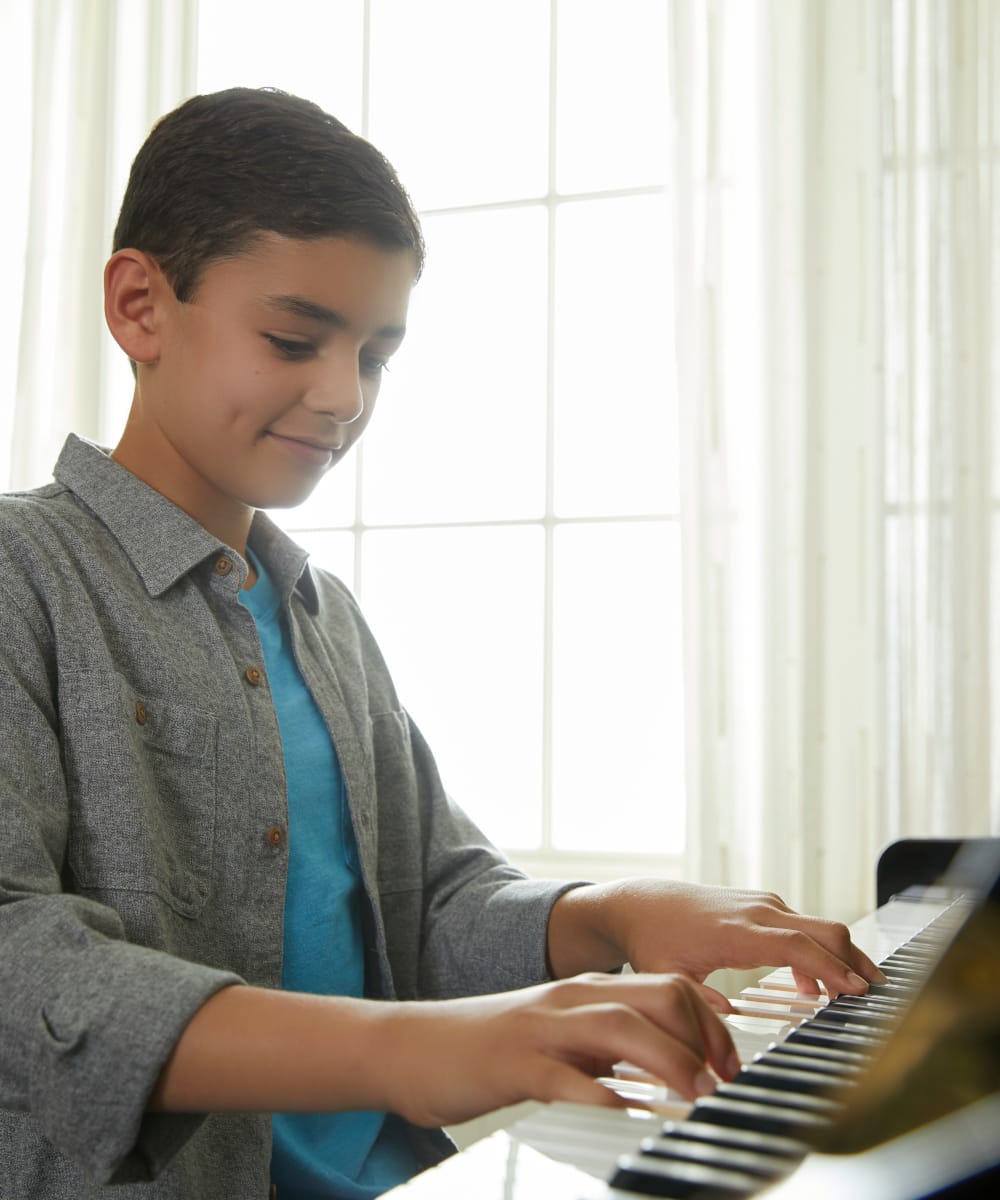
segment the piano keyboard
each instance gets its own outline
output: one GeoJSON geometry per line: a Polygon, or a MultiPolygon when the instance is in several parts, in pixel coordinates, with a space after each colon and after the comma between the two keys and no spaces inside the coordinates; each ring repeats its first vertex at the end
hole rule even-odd
{"type": "Polygon", "coordinates": [[[942,947],[966,914],[967,906],[961,901],[948,905],[909,939],[878,960],[887,983],[872,986],[864,997],[812,998],[797,995],[790,971],[777,971],[733,1002],[739,1018],[781,1019],[786,1035],[754,1052],[734,1081],[720,1083],[714,1093],[697,1101],[684,1118],[667,1121],[656,1133],[641,1139],[636,1150],[621,1157],[610,1177],[609,1197],[643,1195],[686,1197],[704,1192],[719,1197],[747,1197],[787,1177],[809,1152],[812,1139],[837,1118],[869,1063],[878,1054],[939,957],[942,947]]]}
{"type": "MultiPolygon", "coordinates": [[[[991,914],[971,941],[962,930],[965,961],[947,950],[948,973],[934,972],[932,983],[957,979],[961,995],[970,997],[977,1033],[960,1049],[981,1064],[976,1102],[928,1112],[924,1097],[937,1094],[909,1086],[895,1096],[906,1110],[917,1096],[929,1125],[900,1125],[895,1106],[882,1104],[874,1079],[906,1079],[895,1075],[901,1041],[890,1036],[969,905],[932,888],[909,898],[897,897],[851,927],[852,938],[882,969],[888,980],[862,997],[817,998],[798,995],[790,971],[775,971],[736,997],[737,1013],[727,1018],[743,1067],[738,1077],[692,1105],[624,1064],[607,1085],[644,1106],[612,1110],[561,1103],[541,1105],[511,1127],[496,1132],[386,1195],[401,1200],[538,1200],[624,1200],[638,1195],[740,1197],[766,1190],[777,1200],[804,1200],[805,1196],[853,1195],[857,1200],[908,1200],[983,1171],[1000,1184],[995,1130],[1000,1126],[1000,1066],[997,1013],[1000,1002],[1000,966],[993,952],[1000,930],[991,914]],[[860,1123],[866,1152],[856,1153],[849,1144],[860,1123]]],[[[924,986],[910,1019],[939,1005],[943,991],[924,986]]],[[[951,1070],[953,1043],[947,1042],[945,1070],[951,1070]]]]}
{"type": "MultiPolygon", "coordinates": [[[[674,1129],[692,1112],[691,1102],[626,1064],[620,1064],[615,1078],[605,1082],[626,1099],[645,1106],[620,1112],[562,1103],[540,1106],[508,1131],[520,1143],[604,1181],[613,1176],[620,1157],[637,1157],[636,1148],[647,1146],[659,1136],[665,1119],[674,1129]]],[[[789,1054],[783,1047],[791,1035],[802,1028],[805,1020],[829,1004],[829,998],[798,996],[790,969],[779,969],[731,999],[738,1011],[726,1020],[745,1071],[759,1056],[789,1054]],[[768,1008],[750,1012],[751,1006],[767,1004],[768,1008]]],[[[907,953],[906,946],[929,933],[935,922],[949,923],[950,900],[932,892],[917,897],[896,899],[850,926],[853,940],[876,962],[888,964],[894,955],[907,953]]],[[[840,1028],[840,1047],[807,1042],[799,1051],[800,1062],[808,1054],[813,1074],[843,1078],[861,1071],[869,1057],[848,1040],[853,1031],[840,1028]]],[[[770,1060],[758,1062],[758,1075],[762,1067],[792,1069],[791,1063],[770,1060]]],[[[890,1011],[900,1006],[900,999],[882,995],[882,1006],[890,1011]]],[[[864,1000],[874,1004],[874,990],[864,1000]]],[[[757,1140],[747,1134],[747,1146],[757,1140]]]]}

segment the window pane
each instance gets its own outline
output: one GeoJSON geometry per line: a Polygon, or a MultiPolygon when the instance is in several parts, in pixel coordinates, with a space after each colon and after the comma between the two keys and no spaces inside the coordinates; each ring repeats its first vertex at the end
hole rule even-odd
{"type": "Polygon", "coordinates": [[[553,700],[553,839],[556,850],[601,850],[617,852],[681,853],[685,831],[680,545],[677,525],[670,522],[562,526],[555,533],[553,700]]]}
{"type": "Polygon", "coordinates": [[[665,183],[667,175],[667,161],[669,96],[667,90],[668,6],[661,0],[624,0],[611,5],[605,0],[572,0],[558,6],[557,129],[557,188],[563,194],[665,183]]]}
{"type": "Polygon", "coordinates": [[[565,204],[559,209],[556,240],[556,352],[555,364],[556,442],[555,508],[559,515],[614,515],[674,512],[678,504],[677,428],[672,369],[674,340],[668,253],[668,212],[665,200],[658,195],[565,204]]]}
{"type": "Polygon", "coordinates": [[[499,527],[495,528],[369,532],[363,539],[362,592],[364,608],[393,672],[400,698],[432,746],[447,789],[493,840],[505,845],[535,847],[540,839],[543,581],[543,535],[538,527],[499,527]]]}
{"type": "Polygon", "coordinates": [[[537,517],[543,511],[546,416],[546,221],[543,207],[533,207],[430,218],[424,223],[429,252],[426,270],[413,292],[406,340],[386,379],[375,420],[365,435],[363,518],[369,524],[537,517]]]}
{"type": "Polygon", "coordinates": [[[549,30],[547,5],[534,0],[510,0],[490,6],[459,0],[372,0],[370,129],[372,140],[392,161],[419,208],[424,209],[544,195],[547,186],[549,30]]]}
{"type": "Polygon", "coordinates": [[[318,4],[313,0],[282,0],[279,7],[271,0],[199,0],[198,90],[205,92],[236,86],[274,86],[312,100],[360,134],[363,90],[363,0],[339,0],[335,6],[318,4]]]}

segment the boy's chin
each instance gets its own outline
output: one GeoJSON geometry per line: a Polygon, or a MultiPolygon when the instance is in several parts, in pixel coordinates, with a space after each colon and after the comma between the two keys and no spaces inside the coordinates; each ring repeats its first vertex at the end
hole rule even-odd
{"type": "Polygon", "coordinates": [[[311,480],[305,479],[296,482],[259,490],[250,502],[252,508],[264,510],[293,510],[308,501],[333,467],[331,467],[311,480]]]}
{"type": "Polygon", "coordinates": [[[251,506],[259,510],[274,511],[294,510],[299,507],[309,499],[315,488],[310,488],[292,496],[288,495],[261,497],[251,506]]]}

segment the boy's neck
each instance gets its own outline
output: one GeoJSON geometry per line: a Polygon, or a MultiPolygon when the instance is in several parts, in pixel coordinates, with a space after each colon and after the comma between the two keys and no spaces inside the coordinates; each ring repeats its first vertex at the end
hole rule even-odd
{"type": "MultiPolygon", "coordinates": [[[[134,436],[135,430],[130,419],[111,456],[113,460],[183,510],[211,534],[246,558],[247,541],[255,509],[228,496],[223,496],[187,464],[167,442],[152,447],[147,436],[134,436]]],[[[252,568],[246,586],[251,586],[255,578],[252,568]]]]}

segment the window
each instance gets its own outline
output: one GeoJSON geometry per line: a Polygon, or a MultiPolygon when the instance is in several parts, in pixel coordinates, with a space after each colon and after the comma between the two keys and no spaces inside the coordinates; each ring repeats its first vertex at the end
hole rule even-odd
{"type": "Polygon", "coordinates": [[[283,0],[280,24],[263,0],[201,0],[199,91],[237,84],[276,85],[312,98],[373,141],[394,163],[423,217],[429,261],[412,300],[408,337],[383,385],[378,414],[362,443],[300,510],[274,515],[303,545],[354,589],[388,658],[403,702],[434,747],[447,787],[493,839],[534,869],[599,876],[603,857],[629,855],[670,861],[684,849],[684,787],[676,407],[672,371],[666,7],[659,0],[467,3],[462,0],[358,0],[333,4],[283,0]]]}

